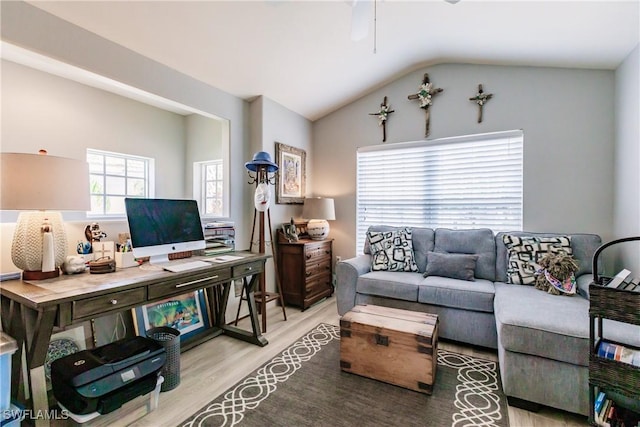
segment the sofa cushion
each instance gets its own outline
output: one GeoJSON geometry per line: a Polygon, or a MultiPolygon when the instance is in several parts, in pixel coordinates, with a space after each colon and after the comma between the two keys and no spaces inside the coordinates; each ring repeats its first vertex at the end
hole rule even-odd
{"type": "Polygon", "coordinates": [[[588,301],[578,295],[570,297],[558,297],[528,286],[515,286],[503,283],[495,283],[495,293],[494,308],[500,344],[505,350],[525,354],[529,354],[578,365],[587,366],[589,350],[588,344],[589,328],[588,301]]]}
{"type": "Polygon", "coordinates": [[[417,272],[418,268],[414,259],[411,228],[403,228],[397,230],[380,232],[370,231],[367,232],[367,238],[372,254],[372,271],[394,271],[417,272]]]}
{"type": "MultiPolygon", "coordinates": [[[[588,366],[589,346],[589,301],[578,295],[570,297],[558,297],[528,286],[514,286],[503,283],[495,283],[495,291],[494,310],[499,339],[499,346],[508,351],[537,356],[583,366],[588,366]]],[[[640,346],[640,334],[636,325],[604,319],[603,326],[604,336],[610,340],[629,344],[636,347],[640,346]]]]}
{"type": "Polygon", "coordinates": [[[508,251],[507,283],[529,285],[535,283],[535,274],[541,267],[539,264],[539,259],[549,252],[555,252],[563,251],[572,256],[571,240],[569,236],[542,237],[534,236],[518,236],[506,234],[503,237],[503,241],[508,251]]]}
{"type": "MultiPolygon", "coordinates": [[[[592,274],[592,258],[595,251],[602,243],[600,236],[593,234],[588,234],[570,233],[573,256],[576,260],[580,268],[576,273],[576,277],[580,276],[584,274],[592,274]]],[[[503,241],[503,236],[506,234],[518,236],[534,236],[545,237],[558,236],[558,234],[552,233],[544,233],[521,231],[515,231],[511,232],[500,232],[496,234],[495,242],[496,244],[496,282],[507,282],[507,276],[506,272],[508,261],[508,251],[503,241]]]]}
{"type": "Polygon", "coordinates": [[[474,281],[474,272],[476,267],[476,263],[479,255],[456,254],[432,252],[427,252],[427,266],[423,277],[434,276],[438,276],[464,280],[470,281],[474,281]]]}
{"type": "Polygon", "coordinates": [[[420,273],[379,271],[365,273],[359,277],[357,281],[356,288],[357,293],[366,294],[397,299],[415,302],[418,300],[418,286],[424,279],[420,273]]]}
{"type": "Polygon", "coordinates": [[[429,276],[419,285],[418,294],[418,302],[434,305],[481,312],[493,313],[494,286],[492,282],[487,280],[479,279],[473,282],[463,280],[434,276],[429,276]]]}
{"type": "Polygon", "coordinates": [[[435,230],[435,241],[434,252],[440,252],[470,254],[478,255],[475,271],[475,277],[492,281],[495,280],[496,254],[495,240],[492,230],[488,229],[452,230],[450,229],[440,228],[435,230]]]}
{"type": "MultiPolygon", "coordinates": [[[[434,250],[434,230],[430,228],[411,227],[414,258],[419,271],[424,273],[426,266],[426,252],[434,250]]],[[[377,225],[368,227],[368,231],[391,231],[405,228],[403,227],[398,227],[382,225],[377,225]]],[[[371,254],[370,244],[366,238],[365,243],[363,248],[364,254],[371,254]]]]}

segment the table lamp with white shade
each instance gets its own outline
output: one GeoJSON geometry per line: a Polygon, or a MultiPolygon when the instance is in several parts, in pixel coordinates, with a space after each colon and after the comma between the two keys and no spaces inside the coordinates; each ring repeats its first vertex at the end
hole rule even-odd
{"type": "Polygon", "coordinates": [[[323,198],[317,197],[315,198],[305,198],[304,203],[302,217],[309,220],[307,226],[307,232],[312,240],[322,240],[327,238],[330,230],[328,220],[335,220],[334,198],[323,198]]]}
{"type": "Polygon", "coordinates": [[[10,153],[0,153],[0,209],[5,210],[27,211],[19,214],[12,243],[11,255],[13,263],[22,270],[24,280],[40,280],[59,276],[59,267],[65,262],[67,247],[67,240],[60,210],[77,211],[90,211],[88,162],[84,161],[47,155],[45,150],[40,150],[40,154],[10,153]]]}

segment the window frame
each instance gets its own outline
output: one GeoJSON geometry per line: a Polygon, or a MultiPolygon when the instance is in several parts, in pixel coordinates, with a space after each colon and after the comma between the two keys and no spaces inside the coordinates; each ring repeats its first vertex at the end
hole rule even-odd
{"type": "Polygon", "coordinates": [[[201,217],[206,218],[225,218],[225,192],[226,188],[225,181],[224,163],[223,159],[214,159],[210,160],[193,162],[193,198],[198,201],[201,217]],[[220,214],[210,213],[207,212],[207,199],[218,199],[221,204],[221,210],[220,214]],[[207,166],[214,165],[218,168],[222,168],[221,174],[223,178],[207,180],[207,166]],[[220,183],[221,189],[221,193],[214,197],[207,197],[207,185],[210,181],[215,184],[220,183]]]}
{"type": "Polygon", "coordinates": [[[102,218],[113,219],[126,218],[126,213],[123,209],[122,213],[106,213],[106,197],[120,197],[124,198],[129,197],[152,198],[155,196],[155,159],[150,157],[128,154],[97,149],[87,148],[86,153],[87,161],[89,162],[89,155],[102,156],[103,164],[103,169],[100,174],[89,170],[89,179],[91,184],[91,177],[97,175],[102,175],[102,185],[103,189],[102,193],[94,193],[91,188],[89,189],[92,206],[92,210],[86,212],[87,218],[98,219],[102,218]],[[132,177],[128,175],[127,161],[133,161],[142,162],[144,165],[143,179],[145,184],[144,196],[130,194],[128,190],[128,179],[142,179],[138,176],[132,177]],[[125,171],[124,175],[107,173],[106,162],[107,158],[125,159],[125,171]],[[107,188],[106,181],[109,176],[113,177],[124,178],[124,194],[108,193],[107,188]],[[103,196],[103,205],[100,213],[96,213],[93,209],[93,196],[103,196]]]}

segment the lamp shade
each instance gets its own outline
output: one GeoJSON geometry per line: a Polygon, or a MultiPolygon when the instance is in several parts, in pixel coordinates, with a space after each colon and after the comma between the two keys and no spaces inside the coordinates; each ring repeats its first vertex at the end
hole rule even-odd
{"type": "Polygon", "coordinates": [[[0,153],[0,210],[60,210],[86,211],[90,210],[88,162],[79,160],[46,155],[18,153],[0,153]]]}
{"type": "Polygon", "coordinates": [[[312,219],[335,220],[334,198],[322,198],[318,197],[316,198],[306,198],[304,202],[302,217],[306,219],[312,219]]]}
{"type": "Polygon", "coordinates": [[[316,198],[305,198],[302,217],[309,220],[307,226],[307,232],[310,238],[316,240],[321,240],[327,238],[330,230],[329,224],[327,220],[335,220],[334,200],[331,198],[316,198]]]}
{"type": "Polygon", "coordinates": [[[60,210],[90,210],[89,187],[89,170],[87,161],[50,156],[43,149],[42,154],[0,153],[0,210],[33,211],[20,213],[12,241],[12,262],[23,271],[23,279],[36,280],[56,277],[59,273],[58,267],[64,262],[66,256],[67,240],[60,210]]]}

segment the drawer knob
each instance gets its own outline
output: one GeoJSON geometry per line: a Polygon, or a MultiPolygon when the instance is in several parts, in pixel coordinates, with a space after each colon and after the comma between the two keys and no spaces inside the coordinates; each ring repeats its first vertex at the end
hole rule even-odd
{"type": "Polygon", "coordinates": [[[247,267],[246,266],[245,271],[252,271],[253,268],[251,267],[247,267]]]}
{"type": "Polygon", "coordinates": [[[111,299],[110,302],[112,305],[116,305],[118,302],[118,300],[116,299],[111,299]]]}
{"type": "Polygon", "coordinates": [[[307,254],[306,257],[308,259],[309,259],[313,256],[311,254],[307,254]]]}
{"type": "Polygon", "coordinates": [[[332,252],[329,250],[325,250],[326,255],[327,254],[330,254],[332,252]]]}

